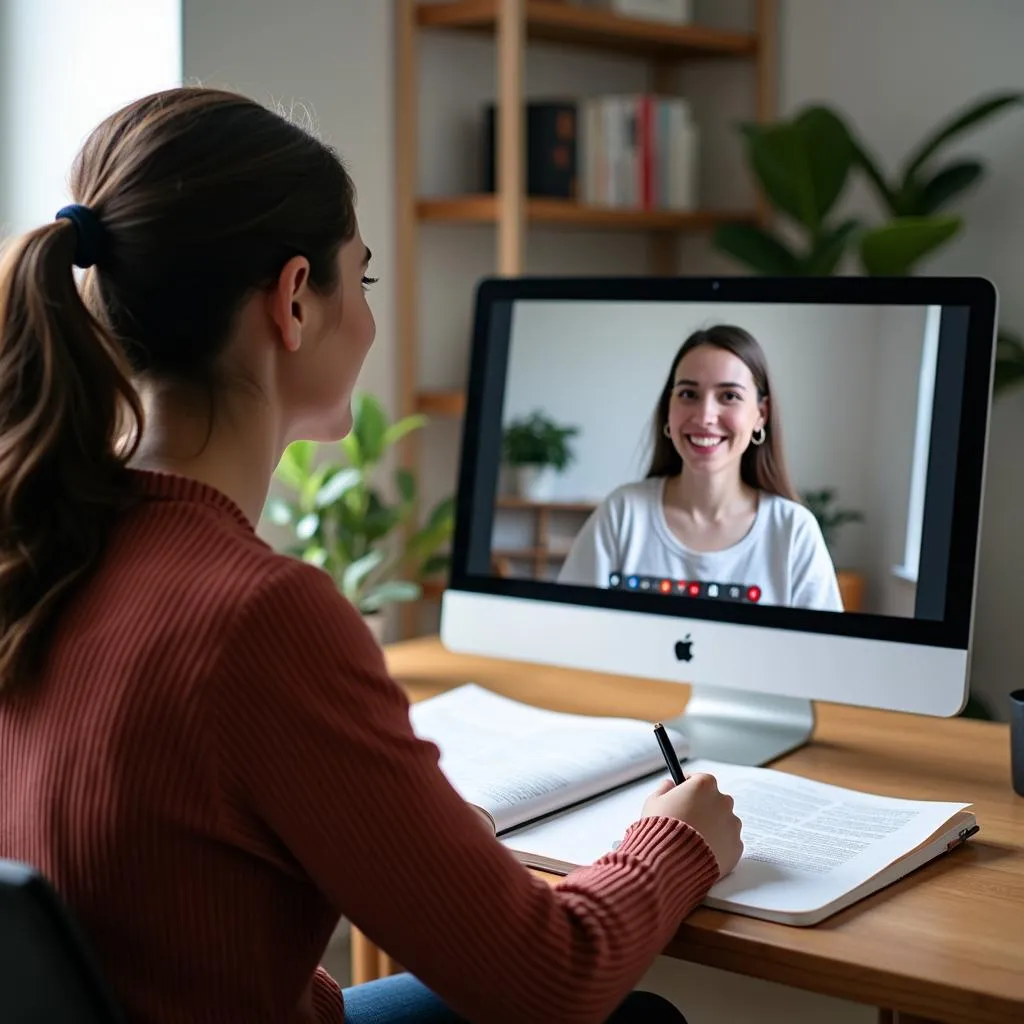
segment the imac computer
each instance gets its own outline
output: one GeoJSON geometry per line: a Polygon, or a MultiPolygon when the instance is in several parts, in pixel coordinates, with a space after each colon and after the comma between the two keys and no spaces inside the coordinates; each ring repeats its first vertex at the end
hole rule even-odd
{"type": "Polygon", "coordinates": [[[690,684],[691,694],[674,725],[688,736],[691,756],[742,764],[763,764],[811,738],[814,700],[947,717],[966,703],[998,300],[990,282],[975,278],[636,278],[488,279],[478,285],[460,468],[451,576],[441,610],[441,642],[452,651],[690,684]]]}

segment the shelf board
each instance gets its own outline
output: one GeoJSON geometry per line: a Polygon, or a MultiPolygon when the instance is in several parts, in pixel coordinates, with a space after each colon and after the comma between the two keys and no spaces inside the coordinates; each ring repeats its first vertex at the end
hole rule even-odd
{"type": "Polygon", "coordinates": [[[418,392],[416,396],[416,411],[421,414],[438,416],[459,418],[464,414],[465,406],[465,392],[455,389],[446,390],[423,390],[418,392]]]}
{"type": "MultiPolygon", "coordinates": [[[[758,41],[756,34],[721,30],[692,24],[680,25],[630,17],[599,9],[588,9],[550,0],[524,0],[527,40],[558,43],[662,60],[685,57],[749,57],[757,53],[758,41]]],[[[480,32],[493,32],[497,24],[501,0],[456,0],[456,2],[420,3],[416,12],[417,22],[420,27],[455,29],[480,32]]]]}
{"type": "MultiPolygon", "coordinates": [[[[526,201],[526,217],[529,222],[592,229],[681,232],[709,230],[720,224],[754,222],[757,215],[752,211],[698,211],[692,212],[591,206],[573,201],[543,198],[531,198],[526,201]]],[[[460,223],[494,223],[498,221],[499,201],[494,194],[476,194],[463,196],[426,198],[417,201],[417,214],[420,221],[460,223]]]]}

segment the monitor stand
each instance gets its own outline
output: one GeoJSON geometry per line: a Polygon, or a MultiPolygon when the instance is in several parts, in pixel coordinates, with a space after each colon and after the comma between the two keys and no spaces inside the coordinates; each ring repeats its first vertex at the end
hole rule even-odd
{"type": "Polygon", "coordinates": [[[815,720],[814,709],[811,700],[714,687],[693,686],[689,700],[682,713],[673,720],[663,723],[689,737],[689,759],[704,758],[738,765],[757,766],[763,765],[805,744],[812,736],[815,720]]]}

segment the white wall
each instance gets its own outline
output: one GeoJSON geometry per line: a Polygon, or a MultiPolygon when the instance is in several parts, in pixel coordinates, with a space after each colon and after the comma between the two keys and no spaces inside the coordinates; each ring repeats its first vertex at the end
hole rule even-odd
{"type": "MultiPolygon", "coordinates": [[[[377,396],[389,412],[395,413],[394,264],[394,162],[393,3],[356,0],[298,0],[287,5],[274,0],[183,0],[183,41],[185,81],[191,84],[228,88],[289,112],[338,151],[357,184],[357,213],[363,237],[373,253],[372,274],[379,279],[368,295],[377,325],[377,338],[364,366],[358,387],[377,396]]],[[[283,544],[287,534],[263,521],[259,531],[270,543],[283,544]]]]}
{"type": "Polygon", "coordinates": [[[86,136],[102,119],[127,102],[149,92],[181,83],[181,0],[6,0],[0,4],[0,201],[0,236],[19,232],[50,220],[59,208],[68,202],[67,177],[73,160],[86,136]]]}

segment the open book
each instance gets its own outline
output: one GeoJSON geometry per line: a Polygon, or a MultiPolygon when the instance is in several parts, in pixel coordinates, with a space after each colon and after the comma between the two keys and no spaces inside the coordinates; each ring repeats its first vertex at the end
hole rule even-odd
{"type": "MultiPolygon", "coordinates": [[[[483,811],[491,818],[498,835],[662,770],[666,766],[649,722],[631,719],[580,715],[549,711],[509,699],[472,683],[412,705],[411,718],[416,735],[434,741],[441,750],[441,769],[463,798],[483,811]]],[[[670,737],[680,758],[685,759],[688,747],[683,737],[673,732],[670,737]]],[[[632,814],[639,815],[643,801],[641,797],[632,814]]],[[[655,781],[647,783],[653,792],[655,781]]]]}
{"type": "MultiPolygon", "coordinates": [[[[460,795],[489,814],[500,839],[525,865],[563,874],[615,850],[629,825],[640,817],[643,801],[667,774],[650,722],[560,714],[522,704],[470,684],[412,706],[414,731],[439,744],[442,769],[460,795]]],[[[896,881],[968,839],[979,828],[967,804],[886,798],[797,777],[777,770],[694,760],[684,763],[685,773],[707,772],[716,776],[720,788],[734,797],[736,812],[743,824],[744,855],[736,869],[713,887],[703,905],[790,925],[812,925],[896,881]]],[[[673,743],[682,761],[687,749],[684,737],[672,733],[673,743]]]]}
{"type": "MultiPolygon", "coordinates": [[[[963,842],[977,831],[976,819],[966,804],[886,798],[805,779],[776,770],[694,760],[684,765],[685,774],[705,772],[715,776],[722,791],[734,796],[735,810],[743,825],[744,855],[734,871],[714,885],[704,902],[704,906],[791,925],[811,926],[890,884],[963,842]]],[[[502,840],[524,864],[561,874],[587,864],[615,849],[652,786],[649,778],[640,785],[633,785],[504,836],[502,840]]]]}

